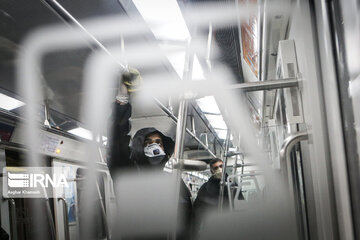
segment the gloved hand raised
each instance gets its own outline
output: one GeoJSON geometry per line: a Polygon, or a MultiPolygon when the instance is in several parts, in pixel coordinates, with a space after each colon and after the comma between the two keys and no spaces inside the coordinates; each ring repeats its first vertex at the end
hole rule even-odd
{"type": "Polygon", "coordinates": [[[124,104],[128,103],[129,95],[129,93],[131,93],[139,90],[142,82],[142,79],[140,73],[137,69],[131,68],[130,67],[127,71],[123,72],[119,80],[119,87],[118,92],[116,97],[116,101],[121,104],[124,104]]]}
{"type": "Polygon", "coordinates": [[[137,91],[140,89],[142,82],[142,78],[139,71],[137,69],[133,68],[129,68],[128,71],[124,72],[121,79],[123,84],[126,86],[127,90],[129,93],[137,91]]]}

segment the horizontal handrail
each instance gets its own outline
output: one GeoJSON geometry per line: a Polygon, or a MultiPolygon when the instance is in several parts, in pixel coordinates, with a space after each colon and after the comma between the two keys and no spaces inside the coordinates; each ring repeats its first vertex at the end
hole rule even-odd
{"type": "MultiPolygon", "coordinates": [[[[207,169],[207,164],[204,162],[199,160],[183,159],[182,160],[182,170],[189,171],[203,171],[207,169]]],[[[173,168],[176,169],[178,169],[180,166],[179,161],[175,161],[175,159],[172,160],[174,160],[173,164],[173,168]]]]}
{"type": "Polygon", "coordinates": [[[233,166],[228,166],[231,167],[237,167],[235,168],[240,167],[244,167],[257,166],[257,164],[253,163],[246,163],[242,164],[243,163],[239,164],[235,164],[237,165],[234,164],[233,166]]]}
{"type": "Polygon", "coordinates": [[[228,176],[227,179],[237,177],[245,177],[254,176],[263,175],[263,173],[261,172],[255,172],[253,173],[242,173],[231,175],[228,176]]]}
{"type": "Polygon", "coordinates": [[[279,89],[281,88],[298,87],[299,85],[299,80],[296,78],[285,78],[283,79],[277,79],[262,81],[244,83],[234,84],[227,87],[230,89],[240,89],[246,92],[256,91],[269,90],[279,89]]]}

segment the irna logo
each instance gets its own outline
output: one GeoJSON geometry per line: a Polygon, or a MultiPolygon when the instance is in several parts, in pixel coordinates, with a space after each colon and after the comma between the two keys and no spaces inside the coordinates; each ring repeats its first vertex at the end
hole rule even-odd
{"type": "Polygon", "coordinates": [[[47,173],[15,173],[7,172],[8,176],[8,186],[12,188],[34,188],[41,187],[45,188],[50,187],[69,187],[68,183],[66,179],[65,175],[61,174],[56,175],[55,173],[51,175],[47,173]]]}

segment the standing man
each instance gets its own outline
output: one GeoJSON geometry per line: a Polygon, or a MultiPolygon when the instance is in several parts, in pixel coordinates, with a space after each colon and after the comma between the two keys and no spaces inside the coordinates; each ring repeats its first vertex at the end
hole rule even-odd
{"type": "MultiPolygon", "coordinates": [[[[220,187],[220,183],[222,176],[223,160],[216,158],[211,160],[209,164],[211,173],[212,175],[207,182],[202,185],[198,192],[197,197],[194,203],[193,208],[194,232],[197,233],[200,229],[203,221],[204,215],[207,211],[216,210],[218,207],[219,201],[220,187]]],[[[228,205],[228,192],[226,188],[224,190],[224,206],[228,205]]]]}
{"type": "MultiPolygon", "coordinates": [[[[110,141],[108,155],[108,163],[109,170],[112,176],[119,170],[130,169],[136,169],[139,174],[147,170],[157,170],[160,174],[173,153],[175,144],[173,140],[156,129],[152,127],[143,128],[137,131],[132,139],[130,136],[131,125],[129,120],[132,112],[132,108],[129,101],[128,92],[134,92],[141,81],[140,73],[136,70],[130,68],[130,71],[123,74],[121,82],[120,90],[117,96],[109,122],[109,131],[110,141]]],[[[177,239],[188,239],[188,233],[190,225],[192,207],[191,200],[191,194],[182,179],[180,183],[179,204],[178,202],[180,219],[177,230],[177,239]]],[[[166,236],[160,236],[154,239],[166,239],[166,236]]],[[[169,197],[164,195],[164,198],[169,197]]],[[[143,239],[150,239],[146,237],[143,239]]]]}

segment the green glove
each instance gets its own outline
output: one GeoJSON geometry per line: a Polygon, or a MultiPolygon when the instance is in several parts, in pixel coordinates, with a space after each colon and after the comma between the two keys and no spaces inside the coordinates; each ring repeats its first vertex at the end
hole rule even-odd
{"type": "Polygon", "coordinates": [[[122,75],[121,79],[122,83],[126,86],[127,90],[129,93],[138,91],[140,89],[142,82],[142,78],[139,71],[137,69],[133,68],[129,68],[128,71],[124,72],[122,75]]]}

